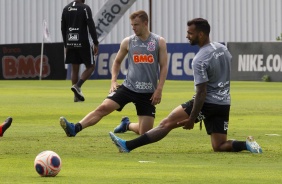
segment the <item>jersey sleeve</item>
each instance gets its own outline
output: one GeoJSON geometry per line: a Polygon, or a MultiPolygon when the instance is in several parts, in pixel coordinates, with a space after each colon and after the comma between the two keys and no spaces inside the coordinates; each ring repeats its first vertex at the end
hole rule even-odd
{"type": "Polygon", "coordinates": [[[64,9],[62,14],[61,21],[61,31],[63,39],[63,41],[66,48],[66,41],[67,27],[66,29],[67,25],[66,27],[66,21],[64,17],[64,11],[65,13],[64,9]]]}
{"type": "Polygon", "coordinates": [[[89,32],[92,38],[95,45],[98,45],[99,43],[98,41],[96,29],[94,21],[92,17],[92,12],[90,8],[88,6],[85,10],[87,23],[89,30],[89,32]]]}
{"type": "Polygon", "coordinates": [[[207,66],[203,61],[199,60],[198,60],[193,63],[194,80],[195,86],[202,83],[209,81],[207,73],[207,66]]]}

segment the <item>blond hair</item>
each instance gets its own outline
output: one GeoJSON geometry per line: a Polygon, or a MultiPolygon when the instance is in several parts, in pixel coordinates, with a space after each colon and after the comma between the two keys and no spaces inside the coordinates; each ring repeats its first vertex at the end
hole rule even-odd
{"type": "Polygon", "coordinates": [[[139,18],[143,21],[142,22],[148,21],[147,22],[149,21],[148,15],[144,10],[140,10],[138,11],[137,11],[133,13],[130,15],[130,19],[132,20],[138,17],[139,18]]]}

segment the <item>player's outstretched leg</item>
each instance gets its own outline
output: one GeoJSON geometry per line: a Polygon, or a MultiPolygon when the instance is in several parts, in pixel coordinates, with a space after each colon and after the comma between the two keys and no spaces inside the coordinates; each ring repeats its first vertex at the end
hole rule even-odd
{"type": "Polygon", "coordinates": [[[262,153],[262,150],[258,143],[257,143],[253,137],[254,136],[248,136],[246,140],[246,145],[248,150],[252,153],[262,153]]]}
{"type": "Polygon", "coordinates": [[[127,131],[128,130],[128,126],[130,122],[128,117],[123,117],[121,121],[120,125],[119,125],[114,129],[114,133],[123,133],[127,131]]]}
{"type": "Polygon", "coordinates": [[[126,141],[121,139],[113,134],[111,131],[109,134],[113,142],[117,147],[121,153],[125,152],[127,153],[131,151],[127,148],[125,143],[126,141]]]}
{"type": "Polygon", "coordinates": [[[12,121],[12,117],[8,117],[0,126],[0,137],[2,137],[4,133],[11,125],[12,121]]]}
{"type": "Polygon", "coordinates": [[[71,88],[71,89],[74,93],[77,98],[81,101],[84,101],[85,99],[83,94],[80,88],[75,85],[74,84],[71,88]]]}
{"type": "Polygon", "coordinates": [[[60,117],[60,124],[62,128],[63,128],[65,132],[68,137],[74,137],[76,134],[75,130],[75,126],[74,124],[67,121],[64,117],[60,117]]]}

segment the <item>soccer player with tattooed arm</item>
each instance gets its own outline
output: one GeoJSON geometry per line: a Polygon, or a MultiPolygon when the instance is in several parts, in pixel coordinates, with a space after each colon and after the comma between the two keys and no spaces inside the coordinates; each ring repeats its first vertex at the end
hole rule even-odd
{"type": "Polygon", "coordinates": [[[227,138],[227,134],[229,122],[229,115],[231,99],[230,96],[230,83],[231,61],[232,57],[226,46],[216,42],[211,42],[209,36],[210,30],[210,26],[207,20],[200,18],[196,18],[187,22],[187,38],[191,45],[198,45],[200,48],[198,52],[192,60],[192,66],[194,77],[195,94],[192,99],[178,106],[165,118],[161,121],[159,125],[133,140],[126,141],[116,136],[114,133],[110,132],[110,137],[117,147],[120,152],[129,152],[139,147],[159,141],[169,134],[170,131],[176,128],[181,127],[186,130],[190,130],[194,128],[194,124],[198,122],[204,122],[205,128],[208,135],[210,135],[211,145],[215,152],[239,152],[244,150],[248,150],[252,153],[262,153],[262,149],[254,139],[252,136],[248,136],[246,141],[228,140],[227,138]]]}

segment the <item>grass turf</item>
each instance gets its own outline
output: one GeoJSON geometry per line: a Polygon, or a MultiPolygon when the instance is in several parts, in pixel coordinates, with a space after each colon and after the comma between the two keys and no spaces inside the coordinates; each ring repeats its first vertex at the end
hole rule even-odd
{"type": "MultiPolygon", "coordinates": [[[[264,150],[264,154],[252,154],[246,151],[238,153],[214,153],[211,148],[209,136],[205,134],[205,130],[199,131],[198,125],[192,130],[175,129],[165,138],[161,141],[135,150],[128,154],[122,154],[117,152],[108,135],[120,121],[121,117],[127,115],[133,121],[137,120],[134,105],[128,104],[122,112],[114,112],[104,118],[96,125],[86,129],[73,138],[67,137],[59,124],[59,117],[64,116],[72,122],[77,122],[89,112],[97,107],[107,95],[110,84],[110,80],[88,80],[82,88],[86,99],[85,103],[73,103],[73,94],[70,89],[70,81],[37,81],[21,80],[19,81],[0,81],[1,97],[1,122],[7,117],[12,116],[14,120],[9,130],[0,139],[0,183],[155,183],[228,183],[232,184],[245,183],[281,183],[282,179],[282,152],[281,136],[269,135],[274,134],[282,135],[281,113],[282,105],[282,83],[248,82],[231,82],[232,102],[228,137],[232,139],[243,140],[249,135],[253,135],[264,150]],[[62,170],[56,177],[48,178],[40,177],[36,172],[33,166],[33,162],[37,154],[44,150],[53,150],[59,154],[63,163],[62,170]]],[[[162,102],[157,108],[157,114],[155,126],[175,107],[191,98],[194,93],[193,81],[166,81],[162,102]]],[[[125,139],[131,139],[137,137],[133,132],[118,135],[125,139]]]]}

